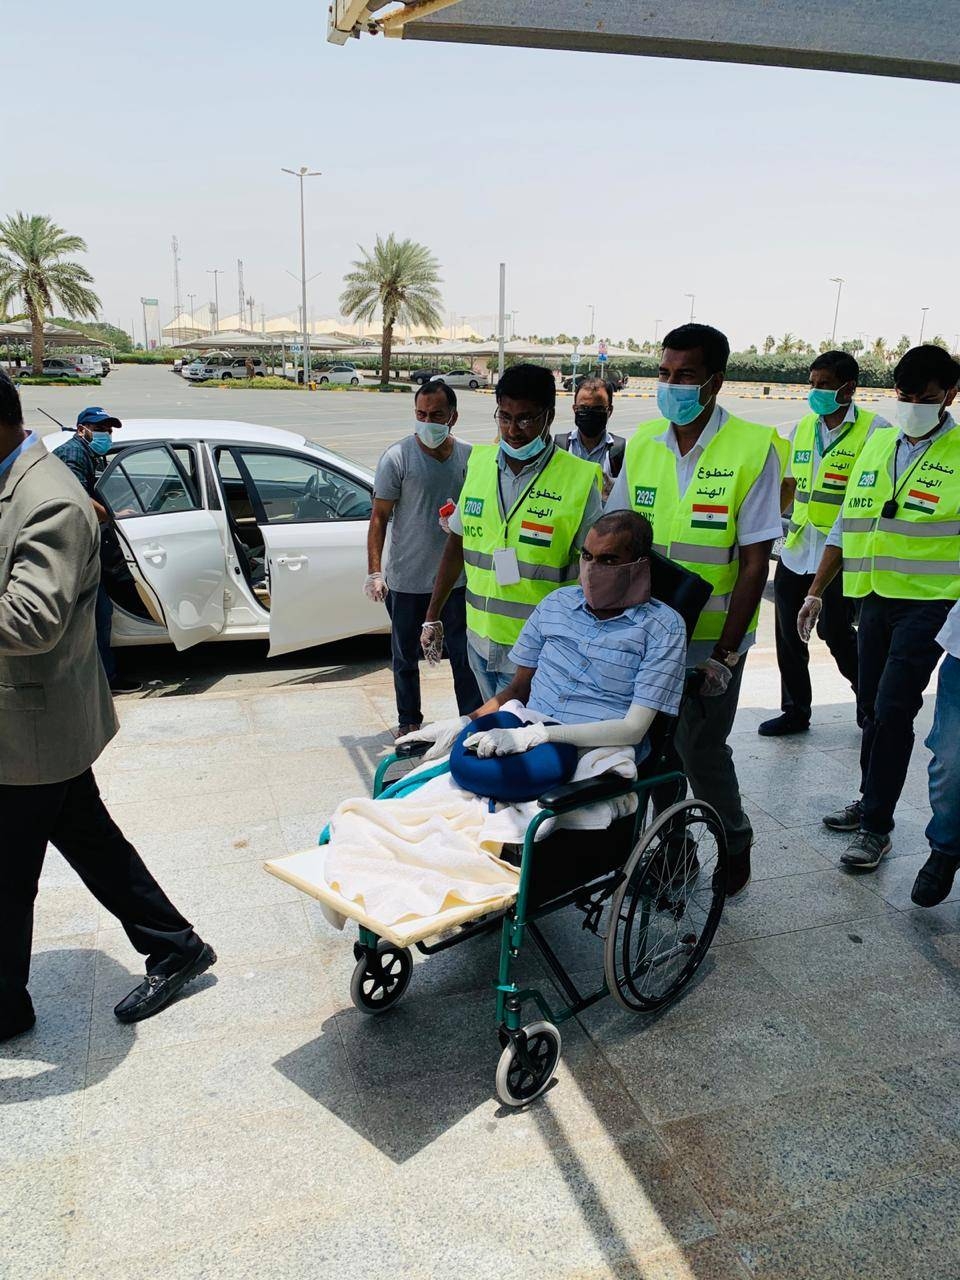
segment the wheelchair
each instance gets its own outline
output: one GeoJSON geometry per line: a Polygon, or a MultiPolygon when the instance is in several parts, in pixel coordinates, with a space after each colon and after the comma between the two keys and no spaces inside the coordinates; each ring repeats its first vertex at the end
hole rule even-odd
{"type": "MultiPolygon", "coordinates": [[[[428,957],[479,935],[500,929],[500,946],[496,990],[496,1022],[501,1052],[496,1072],[496,1093],[506,1107],[524,1106],[548,1087],[561,1056],[561,1024],[609,995],[631,1012],[653,1012],[674,1001],[694,976],[713,940],[724,907],[727,852],[723,827],[714,809],[686,795],[686,781],[672,746],[674,719],[658,714],[649,734],[651,749],[635,781],[609,776],[560,785],[542,796],[520,846],[506,846],[500,857],[519,866],[516,900],[510,905],[458,926],[448,934],[414,943],[428,957]],[[542,919],[568,907],[583,913],[582,927],[603,940],[603,971],[597,987],[583,994],[540,929],[542,919]],[[539,842],[536,834],[545,822],[601,801],[632,795],[636,796],[636,810],[601,832],[558,829],[539,842]],[[513,970],[527,942],[536,948],[564,1003],[555,1007],[541,989],[517,985],[513,970]],[[538,1016],[524,1020],[532,1006],[538,1016]]],[[[366,1015],[383,1015],[402,998],[410,981],[414,961],[409,947],[398,946],[361,924],[354,948],[356,963],[350,989],[354,1005],[366,1015]]],[[[689,636],[711,591],[701,577],[652,552],[652,594],[681,613],[689,636]]],[[[398,751],[380,763],[374,782],[373,797],[383,795],[391,775],[427,748],[398,751]]],[[[698,697],[693,677],[683,696],[698,697]]]]}

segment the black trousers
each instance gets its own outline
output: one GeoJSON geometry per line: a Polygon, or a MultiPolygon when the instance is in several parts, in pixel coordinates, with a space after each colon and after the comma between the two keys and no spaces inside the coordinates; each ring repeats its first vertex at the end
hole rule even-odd
{"type": "Polygon", "coordinates": [[[175,971],[199,952],[203,944],[188,921],[177,911],[105,809],[91,769],[75,778],[59,783],[30,786],[0,786],[0,809],[4,835],[0,848],[0,1023],[31,1007],[27,992],[32,942],[34,903],[47,844],[52,842],[101,904],[118,918],[134,948],[146,957],[146,972],[162,975],[175,971]]]}
{"type": "MultiPolygon", "coordinates": [[[[392,621],[392,661],[399,726],[419,726],[423,720],[421,702],[419,663],[421,659],[420,636],[430,598],[429,594],[390,592],[387,598],[387,607],[392,621]]],[[[453,670],[455,694],[460,715],[469,715],[484,702],[467,657],[465,587],[453,590],[441,615],[444,631],[444,649],[453,670]]]]}
{"type": "MultiPolygon", "coordinates": [[[[781,679],[781,706],[783,711],[801,720],[810,721],[812,702],[808,646],[800,639],[797,629],[797,616],[814,578],[814,574],[796,574],[779,561],[775,570],[774,583],[776,652],[781,679]]],[[[858,660],[857,633],[854,626],[855,604],[843,596],[842,577],[838,574],[823,595],[823,606],[817,625],[817,633],[827,645],[841,673],[850,683],[856,694],[858,685],[858,660]]]]}
{"type": "Polygon", "coordinates": [[[863,723],[861,753],[862,829],[884,835],[893,830],[895,809],[903,787],[914,743],[914,719],[922,706],[924,691],[943,652],[935,639],[954,602],[948,601],[893,600],[871,594],[862,601],[858,634],[860,673],[858,707],[863,723]]]}

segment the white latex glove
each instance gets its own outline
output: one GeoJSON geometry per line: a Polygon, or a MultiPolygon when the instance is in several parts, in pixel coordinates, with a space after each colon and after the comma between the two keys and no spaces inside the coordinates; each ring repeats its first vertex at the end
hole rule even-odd
{"type": "Polygon", "coordinates": [[[442,658],[444,632],[442,622],[424,622],[421,630],[420,643],[423,655],[428,664],[432,666],[438,665],[442,658]]]}
{"type": "Polygon", "coordinates": [[[711,657],[699,665],[699,669],[704,672],[704,680],[700,691],[705,696],[718,696],[724,693],[729,685],[732,677],[732,671],[727,665],[711,657]]]}
{"type": "Polygon", "coordinates": [[[799,636],[804,643],[808,644],[822,609],[822,599],[818,597],[807,595],[797,617],[797,628],[799,636]]]}
{"type": "Polygon", "coordinates": [[[464,746],[469,749],[475,747],[477,756],[483,758],[521,753],[541,744],[548,740],[547,726],[538,723],[516,728],[497,728],[479,732],[465,739],[464,746]]]}
{"type": "Polygon", "coordinates": [[[469,717],[465,716],[436,722],[426,725],[411,733],[399,737],[395,742],[396,746],[425,742],[432,744],[423,757],[424,760],[436,759],[448,754],[454,742],[462,730],[469,722],[469,717]]]}
{"type": "Polygon", "coordinates": [[[441,507],[441,513],[438,518],[438,522],[441,529],[445,534],[450,534],[450,529],[449,521],[450,516],[442,514],[443,509],[455,505],[452,498],[448,498],[442,509],[441,507]]]}
{"type": "Polygon", "coordinates": [[[368,599],[375,603],[383,603],[386,599],[388,591],[384,576],[380,571],[366,575],[363,586],[363,592],[368,599]]]}

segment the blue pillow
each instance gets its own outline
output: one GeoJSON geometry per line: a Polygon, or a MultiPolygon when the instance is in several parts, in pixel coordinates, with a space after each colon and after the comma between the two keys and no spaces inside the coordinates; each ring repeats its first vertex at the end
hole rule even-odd
{"type": "Polygon", "coordinates": [[[488,729],[522,727],[523,722],[511,713],[501,711],[477,718],[463,729],[452,747],[450,758],[450,773],[459,788],[504,804],[536,800],[549,789],[570,780],[577,766],[579,753],[577,747],[567,744],[543,743],[523,753],[482,759],[464,749],[464,741],[474,734],[488,729]]]}

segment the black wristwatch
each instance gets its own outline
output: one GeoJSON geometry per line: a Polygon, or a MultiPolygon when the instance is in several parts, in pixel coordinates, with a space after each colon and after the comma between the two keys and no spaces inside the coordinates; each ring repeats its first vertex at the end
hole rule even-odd
{"type": "Polygon", "coordinates": [[[712,657],[725,665],[732,670],[736,667],[742,656],[739,651],[728,649],[716,643],[712,653],[712,657]]]}

